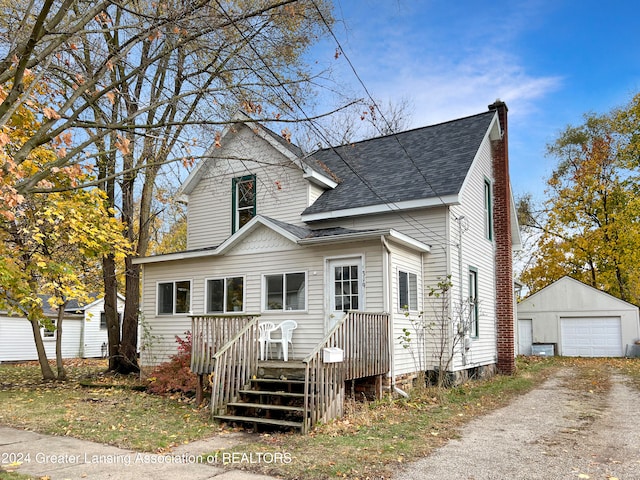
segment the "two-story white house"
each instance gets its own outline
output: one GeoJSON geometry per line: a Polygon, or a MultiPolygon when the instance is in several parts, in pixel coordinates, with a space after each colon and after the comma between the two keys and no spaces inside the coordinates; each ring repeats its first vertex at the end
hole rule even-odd
{"type": "Polygon", "coordinates": [[[411,318],[426,317],[431,327],[443,317],[434,311],[430,289],[446,278],[450,283],[445,328],[433,331],[446,333],[445,344],[453,359],[447,368],[453,372],[497,367],[506,373],[514,370],[514,308],[511,251],[520,241],[508,175],[507,106],[499,100],[483,113],[435,125],[314,152],[309,155],[265,127],[242,118],[226,128],[218,142],[182,185],[181,193],[188,205],[188,250],[135,260],[143,266],[142,311],[156,338],[154,358],[163,359],[175,351],[174,337],[192,328],[191,316],[222,315],[259,315],[257,322],[296,320],[290,358],[300,360],[313,353],[349,311],[380,313],[388,318],[384,355],[389,357],[387,377],[392,385],[416,373],[416,352],[427,371],[438,367],[437,332],[425,352],[417,352],[399,342],[404,328],[412,329],[411,318]]]}

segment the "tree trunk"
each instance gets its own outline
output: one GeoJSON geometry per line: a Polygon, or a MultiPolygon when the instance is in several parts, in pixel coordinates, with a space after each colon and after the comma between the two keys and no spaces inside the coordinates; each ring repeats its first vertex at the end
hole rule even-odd
{"type": "Polygon", "coordinates": [[[105,290],[104,301],[104,308],[107,327],[108,343],[108,369],[111,371],[117,369],[120,350],[120,321],[117,309],[117,284],[115,258],[111,255],[103,257],[103,277],[105,290]]]}
{"type": "Polygon", "coordinates": [[[66,302],[60,306],[59,304],[56,325],[56,356],[57,376],[58,380],[66,380],[66,373],[64,367],[62,356],[62,326],[64,315],[64,311],[66,307],[67,303],[66,302]]]}
{"type": "MultiPolygon", "coordinates": [[[[119,359],[116,371],[123,374],[139,372],[137,357],[137,342],[140,278],[140,267],[132,264],[133,257],[128,255],[125,259],[125,306],[119,359]]],[[[121,183],[122,197],[122,220],[125,226],[125,234],[131,245],[136,245],[136,235],[134,227],[135,210],[134,193],[136,176],[132,170],[134,163],[132,154],[126,154],[124,158],[124,166],[128,173],[124,175],[121,183]]]]}
{"type": "Polygon", "coordinates": [[[31,323],[34,338],[43,380],[48,381],[55,380],[55,376],[49,364],[41,335],[40,324],[39,320],[36,318],[29,318],[29,322],[31,323]]]}
{"type": "Polygon", "coordinates": [[[125,259],[126,270],[125,301],[125,307],[122,330],[122,339],[120,347],[120,356],[117,372],[125,374],[139,372],[139,368],[137,355],[138,337],[138,325],[140,270],[140,266],[132,264],[132,256],[125,259]]]}

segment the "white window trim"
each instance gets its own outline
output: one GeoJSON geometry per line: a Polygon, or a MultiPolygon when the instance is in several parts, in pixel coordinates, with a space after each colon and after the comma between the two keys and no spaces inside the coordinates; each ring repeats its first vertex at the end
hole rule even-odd
{"type": "Polygon", "coordinates": [[[183,278],[184,279],[156,281],[155,297],[156,311],[156,316],[162,317],[177,316],[187,316],[192,314],[193,294],[193,279],[189,279],[183,278]],[[189,308],[188,312],[182,313],[176,313],[176,295],[177,291],[174,284],[181,282],[189,282],[190,287],[189,302],[189,308]],[[172,303],[173,304],[172,313],[159,313],[159,284],[166,284],[171,283],[174,285],[172,303]]]}
{"type": "Polygon", "coordinates": [[[203,310],[205,315],[234,314],[243,314],[246,310],[246,275],[226,275],[224,276],[208,277],[204,279],[205,289],[204,287],[205,292],[203,310]],[[226,280],[232,278],[242,278],[243,291],[242,298],[242,309],[238,311],[230,310],[229,312],[226,308],[227,284],[226,280]],[[223,312],[215,311],[208,311],[208,291],[209,289],[208,282],[212,280],[223,280],[224,291],[223,292],[223,312]]]}
{"type": "MultiPolygon", "coordinates": [[[[396,269],[397,293],[397,298],[396,307],[398,312],[402,313],[405,311],[402,305],[400,305],[400,272],[408,274],[408,280],[410,275],[415,275],[416,279],[416,306],[414,310],[409,304],[409,312],[420,312],[420,274],[404,267],[398,266],[396,269]]],[[[410,300],[410,290],[407,291],[408,297],[410,300]]],[[[410,286],[410,282],[408,281],[408,289],[410,286]]]]}
{"type": "Polygon", "coordinates": [[[262,306],[261,309],[262,313],[279,313],[292,312],[299,313],[308,311],[308,297],[309,289],[308,280],[309,278],[308,271],[305,270],[301,271],[292,271],[264,274],[262,276],[262,289],[261,296],[262,298],[261,302],[262,306]],[[305,275],[304,309],[293,310],[285,309],[285,297],[286,287],[284,283],[284,278],[290,274],[299,274],[301,273],[305,275]],[[267,309],[267,282],[265,278],[269,276],[283,276],[283,309],[267,309]]]}
{"type": "Polygon", "coordinates": [[[479,297],[479,269],[474,266],[468,266],[468,283],[467,287],[469,290],[467,293],[467,301],[470,309],[470,317],[471,321],[469,324],[469,336],[473,339],[478,339],[479,337],[480,320],[479,297]],[[476,296],[473,303],[471,301],[471,278],[473,272],[474,278],[474,285],[476,296]],[[473,317],[471,314],[473,311],[473,317]]]}
{"type": "Polygon", "coordinates": [[[483,184],[483,204],[484,238],[490,242],[494,242],[494,203],[493,182],[485,176],[483,184]]]}

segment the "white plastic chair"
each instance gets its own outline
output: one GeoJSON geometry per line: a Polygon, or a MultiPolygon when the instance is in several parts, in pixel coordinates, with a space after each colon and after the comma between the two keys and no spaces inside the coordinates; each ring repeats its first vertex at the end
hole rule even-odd
{"type": "Polygon", "coordinates": [[[275,330],[280,330],[281,334],[280,338],[270,338],[267,343],[277,343],[281,345],[281,355],[284,359],[284,361],[288,361],[288,347],[290,343],[293,352],[293,345],[292,338],[293,332],[297,327],[297,322],[291,320],[287,320],[282,322],[277,326],[275,330]]]}
{"type": "Polygon", "coordinates": [[[266,353],[265,350],[269,348],[269,344],[272,342],[271,337],[271,332],[277,328],[273,322],[260,322],[258,326],[259,330],[259,335],[258,339],[260,346],[260,360],[263,361],[268,357],[268,350],[266,353]],[[265,353],[267,354],[265,357],[265,353]]]}

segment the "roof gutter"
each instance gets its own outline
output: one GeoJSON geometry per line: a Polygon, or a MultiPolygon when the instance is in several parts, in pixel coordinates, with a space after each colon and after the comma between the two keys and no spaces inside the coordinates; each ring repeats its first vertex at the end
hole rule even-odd
{"type": "Polygon", "coordinates": [[[414,209],[438,207],[456,205],[460,205],[460,199],[458,194],[440,196],[414,200],[401,201],[390,203],[377,204],[366,206],[325,211],[314,213],[302,213],[301,220],[306,223],[316,221],[340,218],[366,215],[392,212],[412,210],[414,209]]]}
{"type": "Polygon", "coordinates": [[[430,252],[431,248],[430,246],[392,229],[379,229],[361,232],[356,232],[339,235],[323,237],[304,238],[297,241],[298,244],[303,246],[306,245],[331,244],[343,243],[348,241],[367,240],[373,240],[381,238],[379,237],[390,238],[396,242],[416,250],[423,252],[430,252]]]}

